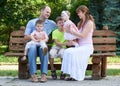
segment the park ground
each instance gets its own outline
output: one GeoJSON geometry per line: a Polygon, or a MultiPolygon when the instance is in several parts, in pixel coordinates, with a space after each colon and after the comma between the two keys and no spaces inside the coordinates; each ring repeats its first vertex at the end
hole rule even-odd
{"type": "MultiPolygon", "coordinates": [[[[26,79],[22,80],[18,79],[17,75],[16,77],[8,76],[0,76],[0,86],[41,86],[39,85],[46,86],[120,86],[120,76],[108,76],[102,79],[98,80],[91,80],[91,76],[86,76],[85,80],[83,81],[64,81],[59,79],[59,76],[57,80],[52,80],[50,76],[48,76],[48,81],[45,83],[39,83],[41,82],[35,83],[31,82],[31,79],[26,79]]],[[[18,65],[0,65],[0,70],[16,70],[18,69],[18,65]]],[[[112,69],[120,69],[120,64],[108,64],[107,66],[108,70],[109,68],[112,69]]],[[[39,79],[41,78],[39,77],[38,77],[39,79]]]]}

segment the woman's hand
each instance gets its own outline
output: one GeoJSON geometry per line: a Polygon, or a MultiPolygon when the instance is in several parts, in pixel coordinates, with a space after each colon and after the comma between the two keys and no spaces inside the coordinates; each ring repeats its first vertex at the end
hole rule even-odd
{"type": "Polygon", "coordinates": [[[64,28],[65,32],[66,32],[70,33],[70,29],[71,25],[69,25],[69,28],[64,28]]]}

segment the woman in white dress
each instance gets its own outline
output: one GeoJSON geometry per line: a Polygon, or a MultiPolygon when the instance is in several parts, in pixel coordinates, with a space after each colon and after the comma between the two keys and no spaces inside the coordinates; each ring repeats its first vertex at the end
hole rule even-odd
{"type": "MultiPolygon", "coordinates": [[[[89,58],[90,56],[93,52],[94,48],[93,49],[93,44],[92,37],[93,31],[95,27],[94,21],[93,17],[89,14],[89,9],[84,5],[79,6],[76,10],[77,14],[81,20],[78,24],[78,30],[80,31],[76,32],[75,31],[71,29],[71,27],[67,29],[67,33],[68,32],[77,36],[78,38],[79,36],[78,41],[79,47],[73,47],[66,49],[63,55],[63,59],[62,64],[61,71],[63,71],[63,73],[68,74],[71,76],[65,80],[70,81],[75,80],[79,81],[84,80],[85,76],[85,72],[87,67],[89,58]]],[[[72,43],[68,43],[67,45],[72,45],[72,43]]]]}

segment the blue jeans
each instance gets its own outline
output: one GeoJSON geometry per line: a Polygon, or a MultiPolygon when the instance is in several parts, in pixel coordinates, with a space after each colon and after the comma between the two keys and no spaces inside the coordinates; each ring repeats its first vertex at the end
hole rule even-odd
{"type": "Polygon", "coordinates": [[[40,65],[41,74],[47,74],[48,70],[48,54],[44,55],[43,52],[42,47],[41,49],[39,45],[39,47],[35,45],[31,45],[28,51],[28,61],[29,65],[30,75],[32,75],[36,73],[37,68],[36,63],[36,59],[38,55],[40,58],[40,59],[41,67],[40,65]]]}

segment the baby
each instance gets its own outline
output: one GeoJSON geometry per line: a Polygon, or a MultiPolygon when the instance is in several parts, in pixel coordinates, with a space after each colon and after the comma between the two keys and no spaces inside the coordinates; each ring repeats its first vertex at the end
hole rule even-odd
{"type": "Polygon", "coordinates": [[[78,29],[74,23],[69,19],[70,17],[70,12],[68,11],[62,11],[61,16],[64,21],[64,26],[63,27],[65,31],[64,36],[65,40],[69,41],[67,42],[72,42],[74,47],[75,47],[79,46],[77,42],[77,37],[73,35],[70,33],[66,32],[67,29],[71,28],[75,31],[78,31],[78,29]]]}

